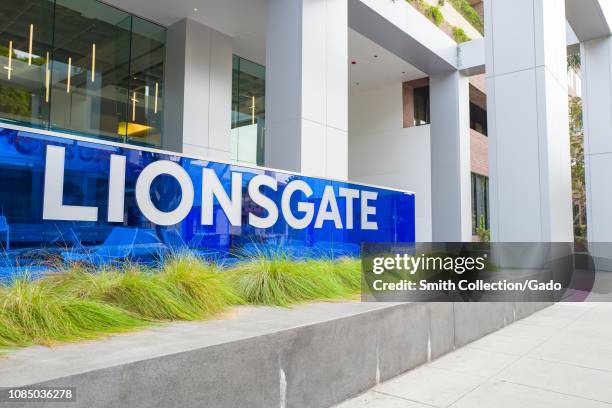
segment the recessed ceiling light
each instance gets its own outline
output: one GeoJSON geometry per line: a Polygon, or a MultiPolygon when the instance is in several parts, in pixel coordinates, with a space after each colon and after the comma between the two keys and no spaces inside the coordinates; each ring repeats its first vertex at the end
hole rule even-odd
{"type": "Polygon", "coordinates": [[[200,9],[197,8],[193,8],[193,11],[196,12],[200,9]]]}

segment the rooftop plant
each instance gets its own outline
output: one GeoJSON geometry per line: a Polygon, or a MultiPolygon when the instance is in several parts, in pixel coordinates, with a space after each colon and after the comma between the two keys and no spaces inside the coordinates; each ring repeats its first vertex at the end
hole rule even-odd
{"type": "Polygon", "coordinates": [[[428,6],[425,11],[425,15],[437,26],[439,26],[443,23],[444,19],[444,18],[441,11],[440,11],[439,7],[435,6],[428,6]]]}
{"type": "Polygon", "coordinates": [[[472,6],[467,0],[449,0],[450,4],[471,24],[474,28],[484,35],[484,24],[481,18],[476,11],[472,6]]]}
{"type": "Polygon", "coordinates": [[[453,27],[452,33],[454,38],[457,43],[461,43],[466,42],[471,40],[471,37],[468,36],[462,28],[458,27],[453,27]]]}
{"type": "MultiPolygon", "coordinates": [[[[438,0],[437,6],[431,5],[424,0],[404,0],[411,4],[420,12],[430,20],[437,26],[442,28],[446,33],[459,43],[465,42],[471,40],[462,28],[450,24],[445,20],[440,7],[445,6],[445,0],[438,0]]],[[[467,0],[449,0],[452,6],[477,30],[484,35],[484,23],[476,11],[467,0]]],[[[394,2],[397,0],[391,0],[394,2]]]]}

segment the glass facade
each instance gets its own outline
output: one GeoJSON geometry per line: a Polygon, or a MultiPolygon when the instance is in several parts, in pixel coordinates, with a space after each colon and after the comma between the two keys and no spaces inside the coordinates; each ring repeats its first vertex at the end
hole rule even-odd
{"type": "Polygon", "coordinates": [[[488,177],[478,174],[472,173],[472,216],[473,226],[472,230],[475,235],[476,233],[476,229],[479,227],[489,228],[488,187],[488,177]]]}
{"type": "Polygon", "coordinates": [[[2,0],[0,7],[0,121],[52,130],[66,131],[90,137],[149,146],[161,146],[165,36],[165,28],[133,16],[96,0],[2,0]]]}
{"type": "Polygon", "coordinates": [[[231,159],[237,162],[255,165],[264,165],[265,127],[265,67],[234,55],[233,62],[231,144],[231,159]]]}
{"type": "MultiPolygon", "coordinates": [[[[128,261],[154,263],[167,254],[189,249],[202,256],[228,264],[261,250],[278,251],[281,246],[284,252],[296,257],[345,256],[359,256],[361,242],[415,242],[414,195],[402,192],[286,173],[140,150],[136,147],[110,146],[90,141],[79,141],[27,131],[4,129],[0,125],[0,171],[4,175],[0,187],[0,225],[8,226],[0,236],[0,281],[26,268],[29,272],[46,271],[59,260],[83,262],[102,265],[128,261]],[[174,225],[166,226],[157,225],[146,216],[136,197],[137,181],[146,167],[160,160],[171,161],[186,173],[193,189],[189,212],[174,225]],[[96,220],[82,221],[77,216],[70,221],[63,218],[44,217],[43,204],[50,148],[62,151],[63,170],[55,161],[51,170],[64,173],[63,205],[97,207],[96,220]],[[226,193],[233,197],[233,181],[241,177],[241,194],[236,198],[241,204],[240,221],[231,221],[217,199],[211,200],[212,214],[209,221],[203,220],[203,171],[213,171],[226,193]],[[118,197],[124,204],[121,215],[109,222],[109,172],[112,154],[125,157],[125,188],[118,197]],[[263,175],[273,179],[277,188],[266,187],[259,190],[280,212],[276,221],[267,227],[254,227],[250,221],[250,213],[264,219],[270,212],[251,197],[249,184],[255,177],[263,175]],[[351,212],[347,212],[347,200],[339,196],[340,187],[378,194],[368,204],[376,210],[365,218],[378,224],[376,229],[361,228],[363,208],[356,201],[351,212]],[[282,206],[284,191],[294,182],[304,183],[312,189],[312,194],[297,190],[288,197],[290,210],[299,220],[306,216],[301,204],[312,206],[313,215],[308,225],[299,228],[288,223],[282,206]],[[329,211],[331,205],[325,198],[325,191],[333,188],[337,209],[342,219],[339,226],[334,220],[325,219],[318,227],[313,217],[322,210],[329,211]],[[347,226],[350,215],[352,227],[347,226]]],[[[154,179],[150,187],[150,200],[159,211],[169,212],[178,207],[183,199],[182,187],[173,176],[163,174],[154,179]]]]}

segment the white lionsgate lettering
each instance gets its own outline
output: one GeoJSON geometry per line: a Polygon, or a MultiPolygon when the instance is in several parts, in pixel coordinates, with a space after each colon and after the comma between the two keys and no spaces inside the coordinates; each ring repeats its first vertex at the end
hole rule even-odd
{"type": "MultiPolygon", "coordinates": [[[[372,205],[377,199],[377,192],[362,191],[345,187],[339,188],[339,197],[345,201],[345,212],[341,214],[333,186],[325,186],[318,212],[313,202],[298,201],[295,212],[291,207],[292,198],[296,194],[302,194],[306,198],[312,197],[313,189],[303,180],[294,180],[287,183],[282,193],[280,214],[291,228],[302,229],[309,227],[314,222],[314,229],[323,228],[325,222],[333,223],[336,229],[354,229],[354,200],[360,199],[361,215],[359,229],[364,230],[378,230],[378,223],[371,219],[376,216],[376,207],[372,205]]],[[[186,170],[174,161],[160,160],[151,163],[143,169],[136,182],[135,194],[138,208],[147,219],[155,224],[165,226],[179,224],[187,215],[194,205],[195,191],[193,182],[186,170]],[[151,200],[150,189],[153,182],[160,175],[172,176],[178,183],[181,189],[181,200],[175,209],[170,211],[160,211],[151,200]]],[[[98,207],[67,205],[63,205],[63,193],[65,166],[65,147],[48,145],[46,155],[43,212],[43,219],[48,220],[79,221],[98,221],[98,207]]],[[[233,172],[231,176],[231,190],[229,194],[222,185],[215,171],[208,168],[202,168],[201,225],[212,225],[214,221],[213,207],[216,200],[232,225],[241,227],[243,196],[242,181],[243,173],[233,172]]],[[[247,190],[250,200],[268,212],[265,216],[248,213],[248,224],[257,228],[269,228],[275,225],[279,218],[279,209],[274,201],[262,192],[263,187],[278,192],[278,182],[272,177],[260,174],[253,177],[249,182],[247,190]]],[[[126,158],[120,155],[111,155],[109,173],[108,222],[123,222],[125,195],[126,158]]]]}

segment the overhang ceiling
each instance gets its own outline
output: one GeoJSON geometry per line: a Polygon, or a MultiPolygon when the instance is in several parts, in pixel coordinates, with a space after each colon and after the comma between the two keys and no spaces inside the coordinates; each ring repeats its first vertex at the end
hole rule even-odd
{"type": "Polygon", "coordinates": [[[230,36],[234,38],[234,49],[237,54],[261,64],[265,63],[265,41],[267,22],[267,0],[261,0],[123,0],[105,0],[105,2],[139,16],[166,26],[171,25],[184,18],[189,18],[230,36]]]}
{"type": "MultiPolygon", "coordinates": [[[[187,17],[224,33],[234,38],[234,53],[261,64],[265,64],[265,43],[267,20],[267,0],[178,0],[174,1],[162,0],[106,0],[106,2],[134,14],[167,26],[187,17]]],[[[410,64],[353,30],[349,28],[349,86],[363,89],[393,82],[400,82],[427,76],[410,64]],[[350,64],[352,60],[356,61],[356,65],[350,64]]]]}
{"type": "Polygon", "coordinates": [[[363,90],[381,86],[392,83],[399,83],[416,79],[426,77],[427,75],[392,53],[353,30],[349,28],[349,91],[363,90]],[[353,60],[356,64],[352,64],[353,60]]]}

